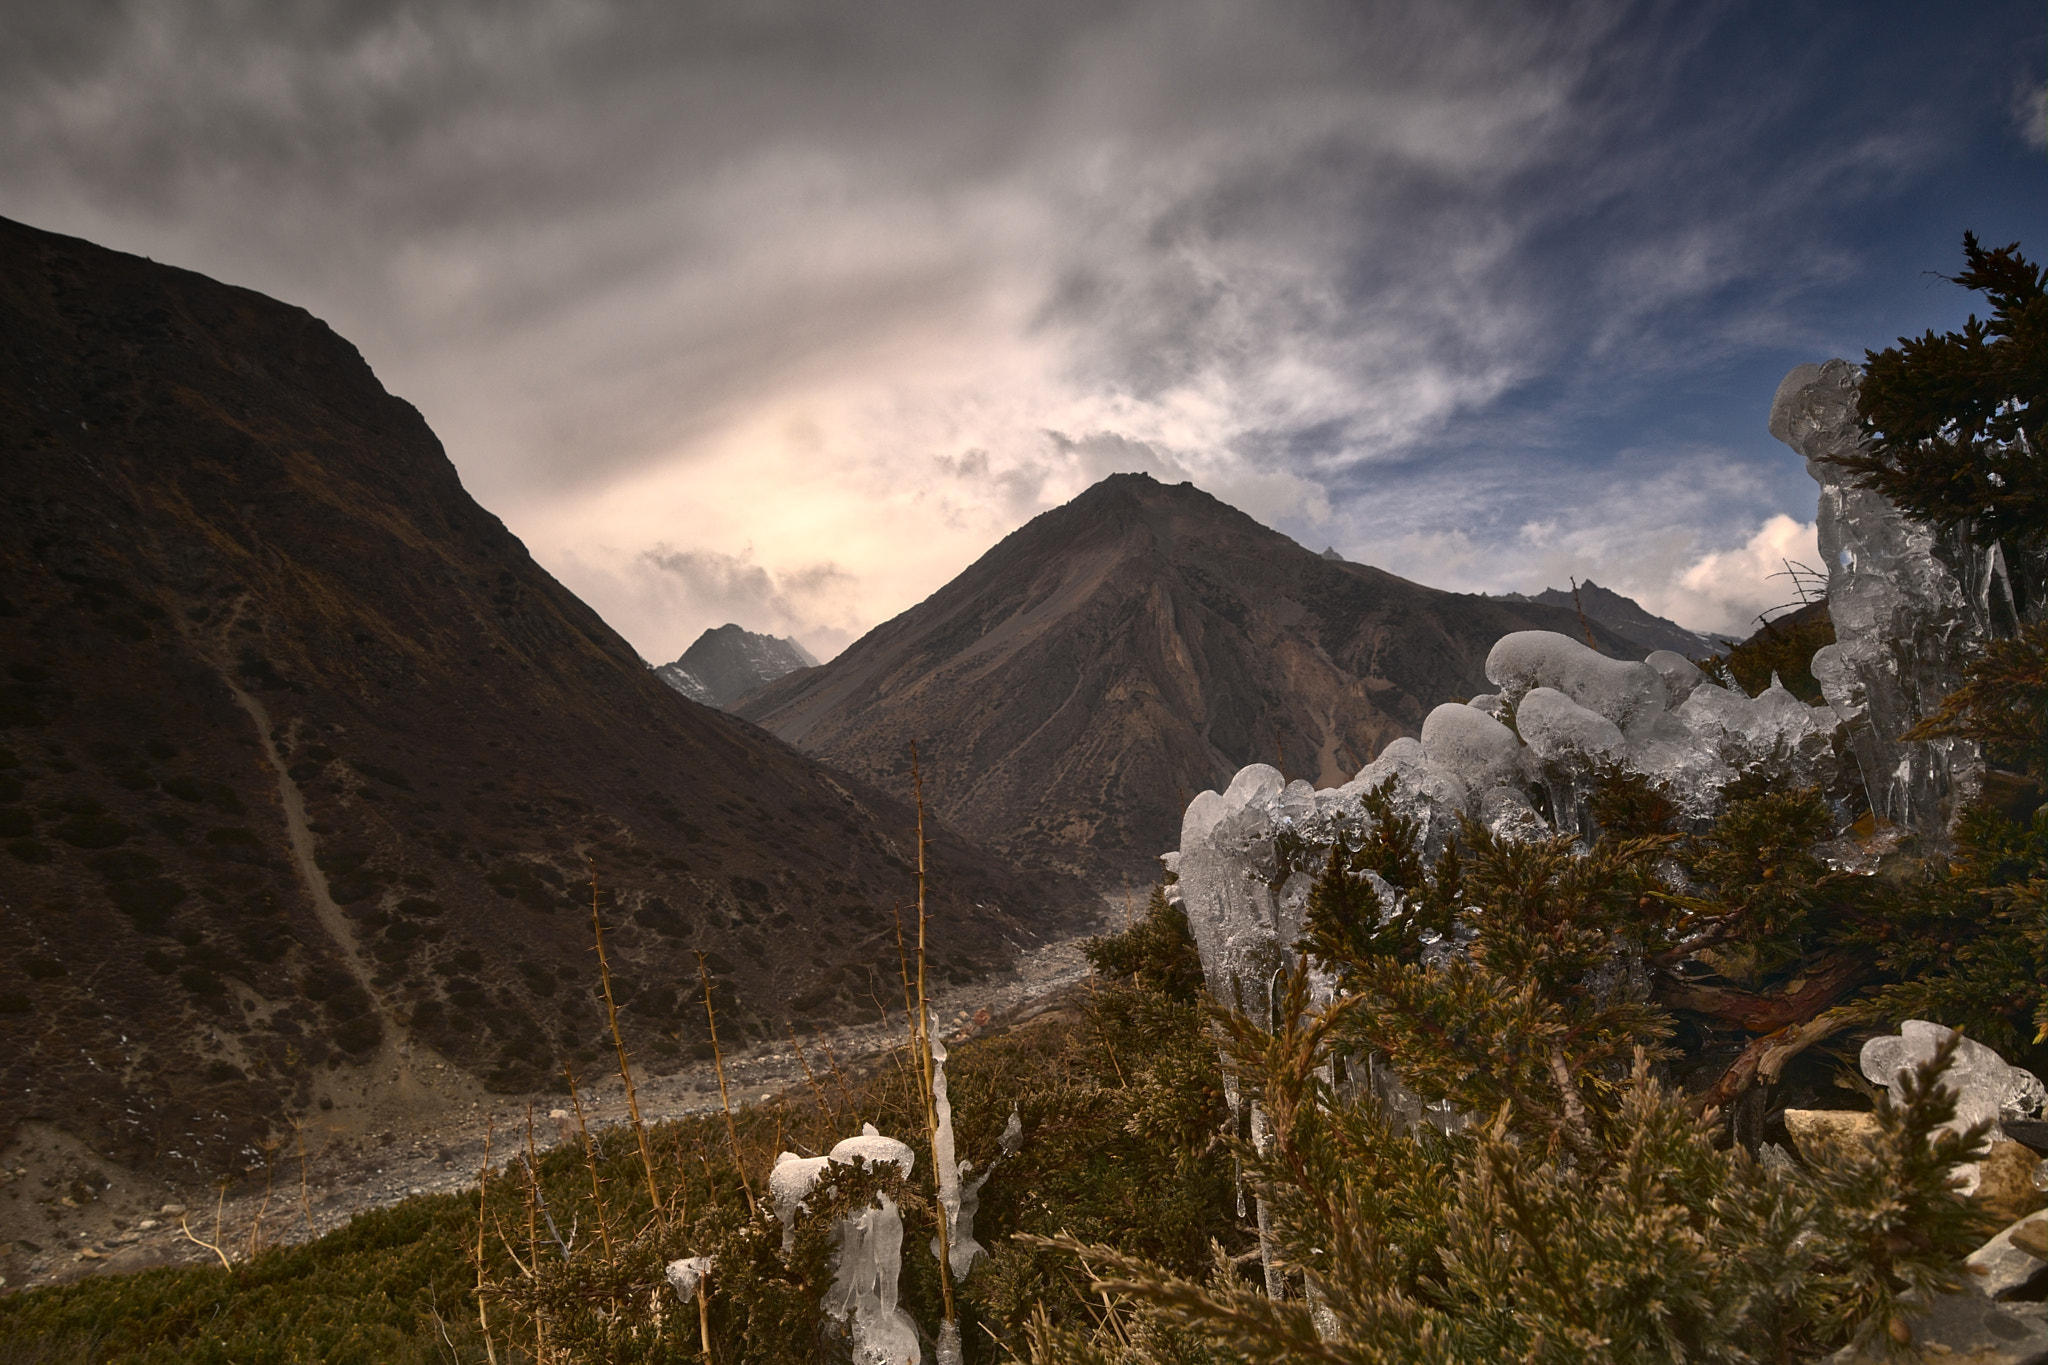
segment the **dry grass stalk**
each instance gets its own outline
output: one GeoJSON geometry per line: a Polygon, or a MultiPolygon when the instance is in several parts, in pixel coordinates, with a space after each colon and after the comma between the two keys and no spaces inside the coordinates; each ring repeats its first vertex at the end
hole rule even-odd
{"type": "Polygon", "coordinates": [[[263,1197],[251,1223],[245,1260],[252,1259],[261,1247],[261,1225],[272,1196],[273,1180],[273,1157],[278,1144],[274,1142],[260,1145],[264,1156],[265,1186],[263,1197]]]}
{"type": "Polygon", "coordinates": [[[705,1004],[716,1073],[731,1151],[751,1213],[758,1215],[758,1208],[746,1172],[746,1164],[741,1154],[730,1102],[721,1046],[717,1035],[712,991],[704,952],[696,951],[705,1004]]]}
{"type": "Polygon", "coordinates": [[[638,1143],[655,1219],[659,1222],[663,1214],[663,1205],[658,1189],[649,1138],[639,1109],[626,1046],[620,1029],[605,950],[599,906],[599,885],[594,860],[586,859],[590,871],[593,927],[609,1026],[615,1045],[619,1070],[623,1081],[631,1121],[638,1143]]]}
{"type": "Polygon", "coordinates": [[[825,1095],[810,1065],[792,1025],[787,1026],[794,1050],[813,1096],[825,1131],[829,1133],[834,1127],[834,1117],[827,1104],[825,1095]]]}
{"type": "Polygon", "coordinates": [[[588,1128],[585,1115],[571,1069],[565,1066],[565,1073],[582,1142],[591,1183],[593,1203],[605,1259],[609,1262],[614,1254],[607,1220],[593,1138],[588,1128]]]}
{"type": "Polygon", "coordinates": [[[822,1028],[816,1028],[815,1032],[846,1109],[853,1109],[857,1107],[842,1069],[837,1061],[835,1053],[828,1038],[824,1035],[822,1028]]]}
{"type": "Polygon", "coordinates": [[[476,1271],[476,1294],[480,1325],[490,1365],[497,1365],[495,1349],[488,1322],[486,1296],[486,1248],[485,1237],[487,1222],[487,1193],[491,1144],[494,1131],[494,1116],[488,1122],[479,1179],[479,1209],[477,1239],[475,1249],[476,1271]]]}
{"type": "Polygon", "coordinates": [[[301,1205],[308,1241],[313,1240],[317,1233],[310,1206],[310,1193],[308,1169],[308,1158],[305,1142],[303,1125],[294,1119],[293,1125],[299,1161],[301,1205]]]}
{"type": "MultiPolygon", "coordinates": [[[[528,1274],[538,1282],[539,1254],[538,1221],[540,1194],[540,1180],[534,1131],[534,1106],[529,1102],[527,1121],[526,1146],[526,1201],[528,1232],[528,1274]]],[[[534,1313],[535,1345],[535,1365],[545,1365],[547,1358],[544,1315],[538,1309],[534,1313]]]]}

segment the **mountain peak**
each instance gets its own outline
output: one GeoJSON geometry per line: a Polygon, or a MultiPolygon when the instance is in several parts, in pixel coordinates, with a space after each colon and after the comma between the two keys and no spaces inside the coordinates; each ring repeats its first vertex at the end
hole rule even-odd
{"type": "Polygon", "coordinates": [[[705,631],[678,660],[654,669],[664,682],[697,703],[726,710],[757,688],[795,671],[818,666],[818,660],[793,637],[775,637],[749,631],[733,622],[705,631]]]}
{"type": "MultiPolygon", "coordinates": [[[[929,801],[945,820],[1027,865],[1080,872],[1107,888],[1156,876],[1155,856],[1173,843],[1185,800],[1252,762],[1276,763],[1286,774],[1329,786],[1347,780],[1393,738],[1415,734],[1433,704],[1485,690],[1484,655],[1501,635],[1528,628],[1582,633],[1575,615],[1548,605],[1447,594],[1364,565],[1327,559],[1189,483],[1171,485],[1134,473],[1112,475],[1013,532],[926,601],[874,629],[827,665],[769,683],[734,709],[795,746],[901,793],[908,788],[908,742],[918,739],[929,801]]],[[[1620,654],[1630,642],[1596,630],[1606,649],[1620,654]]]]}

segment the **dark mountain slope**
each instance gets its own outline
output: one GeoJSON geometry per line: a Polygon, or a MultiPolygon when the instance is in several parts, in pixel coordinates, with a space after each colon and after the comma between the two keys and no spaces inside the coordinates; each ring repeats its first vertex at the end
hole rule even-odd
{"type": "Polygon", "coordinates": [[[1730,637],[1697,633],[1650,612],[1633,599],[1588,580],[1577,584],[1578,601],[1568,589],[1547,588],[1536,594],[1502,594],[1502,600],[1535,602],[1585,614],[1591,620],[1618,632],[1652,650],[1671,650],[1688,658],[1701,659],[1726,652],[1734,642],[1730,637]]]}
{"type": "MultiPolygon", "coordinates": [[[[0,1030],[0,1143],[22,1121],[52,1122],[121,1157],[216,1169],[293,1112],[318,1104],[323,1122],[454,1101],[478,1078],[499,1090],[551,1085],[566,1061],[603,1066],[585,857],[600,873],[630,1038],[650,1065],[704,1046],[694,949],[718,977],[729,1038],[779,1033],[779,1019],[869,1012],[867,962],[895,965],[891,904],[914,895],[911,810],[819,765],[749,724],[684,701],[470,497],[419,413],[383,390],[355,350],[304,311],[190,274],[0,220],[0,1030]]],[[[981,853],[942,831],[935,852],[935,941],[950,976],[1001,962],[1054,892],[993,872],[981,853]]]]}
{"type": "MultiPolygon", "coordinates": [[[[1483,658],[1499,635],[1531,627],[1581,633],[1576,614],[1547,606],[1441,592],[1364,565],[1325,559],[1190,485],[1164,486],[1144,475],[1115,475],[1016,531],[927,601],[872,631],[828,664],[769,683],[737,709],[807,751],[900,792],[907,782],[907,742],[921,740],[933,805],[964,832],[1033,864],[1077,871],[1102,882],[1150,880],[1158,853],[1174,845],[1185,801],[1256,760],[1324,785],[1346,780],[1394,736],[1415,733],[1431,705],[1484,689],[1483,658]]],[[[1631,642],[1596,626],[1603,649],[1641,656],[1631,642]]]]}

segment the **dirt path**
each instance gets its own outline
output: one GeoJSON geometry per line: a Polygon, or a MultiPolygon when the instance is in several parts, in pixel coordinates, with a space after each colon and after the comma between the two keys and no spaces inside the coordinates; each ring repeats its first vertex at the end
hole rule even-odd
{"type": "MultiPolygon", "coordinates": [[[[495,1131],[494,1151],[503,1151],[512,1134],[522,1144],[531,1101],[539,1144],[548,1147],[567,1136],[545,1117],[562,1096],[489,1096],[451,1104],[426,1124],[365,1132],[307,1126],[304,1186],[297,1151],[288,1147],[273,1157],[274,1183],[267,1200],[260,1185],[236,1189],[217,1207],[212,1193],[178,1192],[118,1173],[106,1186],[93,1188],[94,1176],[66,1177],[80,1166],[82,1148],[53,1129],[32,1125],[0,1158],[0,1201],[9,1202],[14,1239],[0,1260],[0,1288],[13,1289],[170,1264],[212,1261],[215,1256],[180,1233],[180,1220],[239,1259],[254,1238],[265,1245],[300,1242],[335,1228],[360,1213],[416,1195],[474,1189],[487,1131],[495,1131]]],[[[1029,1016],[1035,1004],[1087,978],[1082,938],[1069,938],[1031,950],[1012,974],[954,989],[934,1001],[948,1036],[965,1036],[982,1024],[1029,1016]]],[[[735,1105],[758,1104],[791,1090],[811,1102],[797,1053],[786,1043],[727,1056],[726,1072],[735,1105]]],[[[635,1077],[641,1109],[649,1123],[706,1113],[720,1105],[714,1068],[707,1062],[667,1074],[635,1077]]],[[[844,1028],[802,1041],[815,1073],[825,1073],[825,1047],[844,1065],[872,1057],[902,1042],[904,1019],[892,1016],[888,1024],[844,1028]]],[[[623,1086],[615,1076],[582,1096],[594,1130],[626,1122],[623,1086]]]]}

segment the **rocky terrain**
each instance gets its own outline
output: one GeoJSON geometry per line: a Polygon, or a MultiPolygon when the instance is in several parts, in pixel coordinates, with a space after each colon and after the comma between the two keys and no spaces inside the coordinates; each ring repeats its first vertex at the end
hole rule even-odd
{"type": "MultiPolygon", "coordinates": [[[[597,1070],[608,1048],[590,936],[594,876],[627,1037],[652,1071],[707,1054],[696,954],[715,981],[725,1037],[739,1047],[799,1026],[873,1018],[871,971],[896,968],[893,906],[914,899],[914,811],[899,799],[823,767],[750,724],[683,700],[471,498],[419,412],[385,392],[355,349],[302,310],[192,274],[0,221],[0,448],[8,452],[0,521],[0,1085],[0,1168],[30,1131],[157,1177],[199,1179],[250,1166],[296,1115],[351,1133],[386,1131],[501,1094],[554,1087],[564,1065],[597,1070]]],[[[1046,877],[1020,879],[943,827],[933,829],[935,970],[951,981],[1003,966],[1071,914],[1100,908],[1046,877]]]]}
{"type": "Polygon", "coordinates": [[[670,686],[699,704],[727,709],[763,685],[798,670],[817,666],[818,660],[794,638],[763,635],[730,623],[704,632],[679,659],[654,669],[657,675],[670,686]]]}
{"type": "MultiPolygon", "coordinates": [[[[1153,880],[1157,855],[1175,845],[1182,808],[1253,760],[1324,787],[1346,782],[1391,739],[1416,734],[1431,706],[1485,690],[1485,653],[1500,636],[1523,628],[1581,632],[1577,613],[1550,605],[1444,592],[1308,550],[1189,484],[1165,486],[1144,475],[1115,475],[1013,533],[931,598],[870,632],[825,666],[790,675],[754,693],[737,710],[809,753],[903,795],[909,788],[908,742],[922,742],[932,806],[960,830],[1030,866],[1081,873],[1108,887],[1153,880]]],[[[1604,652],[1640,659],[1648,648],[1597,622],[1593,634],[1604,652]]]]}
{"type": "Polygon", "coordinates": [[[1736,641],[1731,637],[1695,632],[1648,611],[1633,599],[1588,580],[1577,583],[1575,591],[1549,587],[1536,594],[1502,594],[1502,600],[1531,602],[1581,612],[1591,621],[1618,632],[1643,645],[1646,650],[1669,650],[1694,660],[1725,653],[1736,641]]]}
{"type": "MultiPolygon", "coordinates": [[[[561,1097],[506,1096],[471,1091],[438,1110],[367,1126],[318,1114],[271,1140],[241,1180],[222,1192],[110,1162],[47,1121],[27,1124],[0,1166],[0,1291],[67,1282],[93,1275],[127,1273],[158,1265],[212,1263],[216,1257],[184,1231],[223,1246],[239,1261],[248,1248],[303,1242],[340,1226],[358,1214],[422,1194],[474,1191],[489,1136],[500,1161],[508,1141],[523,1143],[530,1118],[540,1149],[575,1137],[555,1112],[569,1102],[561,1097]]],[[[832,1086],[835,1067],[849,1077],[888,1062],[887,1050],[905,1046],[904,1021],[898,1009],[869,1024],[814,1028],[726,1053],[726,1079],[734,1105],[809,1105],[812,1082],[832,1086]]],[[[1011,969],[942,990],[933,1005],[949,1039],[970,1037],[1070,1011],[1090,972],[1077,938],[1066,938],[1021,953],[1011,969]]],[[[645,1120],[654,1123],[719,1109],[717,1073],[705,1060],[659,1075],[636,1074],[636,1093],[645,1120]]],[[[629,1122],[623,1086],[615,1070],[594,1072],[578,1084],[588,1124],[597,1133],[629,1122]]]]}

